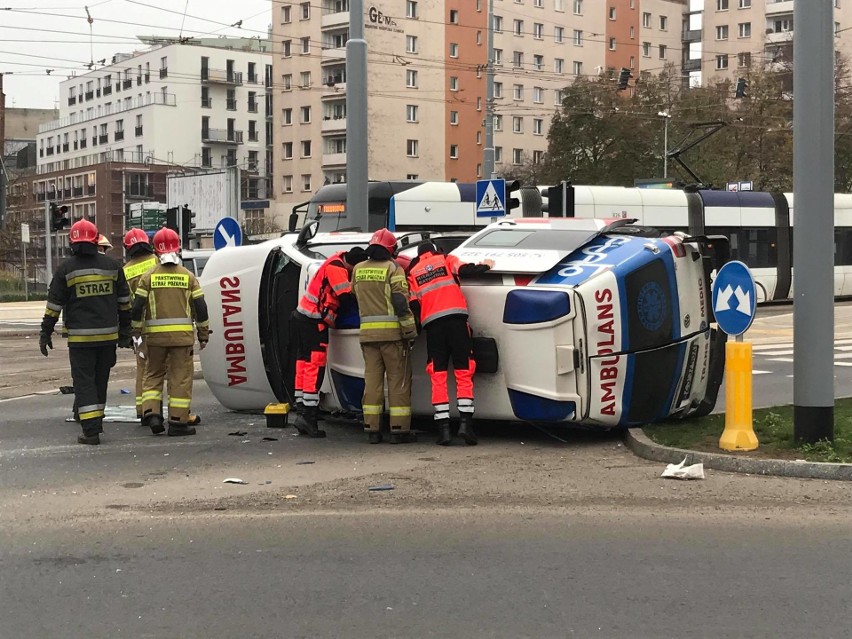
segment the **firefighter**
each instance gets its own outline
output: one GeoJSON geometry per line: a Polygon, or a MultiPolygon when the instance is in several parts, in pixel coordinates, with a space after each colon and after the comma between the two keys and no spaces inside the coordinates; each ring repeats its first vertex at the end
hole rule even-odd
{"type": "Polygon", "coordinates": [[[317,427],[319,398],[327,360],[328,329],[336,327],[339,311],[345,312],[354,305],[350,283],[350,274],[354,266],[366,258],[364,248],[355,247],[348,251],[340,251],[326,259],[312,278],[293,315],[296,337],[295,398],[298,415],[294,425],[300,434],[316,438],[326,437],[326,432],[317,427]]]}
{"type": "Polygon", "coordinates": [[[147,425],[155,435],[165,431],[162,409],[163,385],[167,376],[169,390],[168,405],[169,417],[168,436],[195,435],[196,429],[188,424],[190,409],[194,368],[193,355],[193,320],[201,350],[207,345],[209,334],[208,310],[197,278],[181,265],[179,236],[172,229],[164,228],[155,234],[152,242],[160,263],[142,276],[137,286],[131,314],[134,340],[137,344],[144,333],[147,351],[147,362],[143,384],[142,401],[143,425],[147,425]]]}
{"type": "Polygon", "coordinates": [[[385,228],[375,232],[366,251],[367,260],[354,267],[352,275],[352,289],[358,305],[360,318],[360,339],[365,365],[365,386],[362,404],[365,426],[370,444],[382,442],[380,428],[384,405],[384,381],[387,374],[390,432],[390,442],[394,444],[416,442],[416,435],[410,431],[411,411],[411,375],[410,350],[417,333],[414,317],[408,303],[409,292],[404,271],[393,259],[397,239],[385,228]]]}
{"type": "Polygon", "coordinates": [[[48,349],[53,349],[52,334],[57,321],[64,310],[64,323],[67,330],[69,357],[75,395],[75,413],[79,418],[83,433],[77,438],[80,444],[96,445],[100,443],[110,370],[116,364],[116,346],[129,349],[132,345],[130,326],[130,294],[124,273],[116,261],[98,252],[98,229],[89,220],[79,220],[71,226],[69,238],[73,255],[62,263],[56,271],[50,284],[45,314],[41,326],[39,345],[43,355],[48,357],[48,349]]]}
{"type": "Polygon", "coordinates": [[[434,416],[440,434],[436,444],[448,446],[452,440],[450,425],[449,398],[447,383],[449,365],[452,361],[455,380],[460,424],[458,435],[470,446],[478,443],[472,424],[474,405],[473,376],[475,369],[470,328],[468,324],[468,308],[459,284],[459,277],[476,276],[489,270],[494,264],[492,260],[484,260],[478,264],[465,263],[454,256],[441,254],[432,242],[425,242],[418,249],[418,256],[409,264],[408,277],[415,312],[419,311],[420,322],[427,334],[427,372],[431,378],[434,416]]]}
{"type": "Polygon", "coordinates": [[[113,247],[107,238],[107,237],[102,234],[99,234],[97,243],[98,247],[98,251],[103,254],[112,249],[113,247]]]}
{"type": "MultiPolygon", "coordinates": [[[[141,277],[157,265],[157,259],[153,254],[153,248],[147,235],[142,229],[134,228],[128,231],[123,240],[124,247],[128,258],[123,268],[130,290],[132,300],[141,277]]],[[[137,369],[136,374],[135,396],[136,418],[142,419],[142,388],[147,356],[147,349],[144,342],[135,348],[137,369]]]]}

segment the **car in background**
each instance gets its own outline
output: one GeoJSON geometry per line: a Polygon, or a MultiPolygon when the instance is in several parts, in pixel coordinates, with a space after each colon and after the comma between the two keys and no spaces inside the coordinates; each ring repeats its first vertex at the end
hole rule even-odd
{"type": "Polygon", "coordinates": [[[196,275],[197,277],[201,275],[208,261],[215,251],[212,249],[194,249],[190,250],[181,250],[181,257],[183,266],[196,275]]]}

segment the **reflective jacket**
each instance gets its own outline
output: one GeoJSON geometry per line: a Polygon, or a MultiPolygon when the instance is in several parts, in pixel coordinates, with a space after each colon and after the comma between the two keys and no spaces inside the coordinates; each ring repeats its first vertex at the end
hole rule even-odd
{"type": "Polygon", "coordinates": [[[423,326],[439,318],[454,315],[467,317],[468,309],[465,298],[459,286],[458,269],[466,264],[454,256],[426,252],[411,263],[408,275],[408,282],[412,295],[420,304],[420,321],[423,326]]]}
{"type": "Polygon", "coordinates": [[[408,304],[409,291],[403,269],[391,260],[379,260],[369,259],[354,267],[352,275],[352,289],[358,304],[360,319],[360,341],[364,343],[384,341],[396,341],[416,338],[417,331],[413,315],[408,304]]]}
{"type": "Polygon", "coordinates": [[[349,272],[344,261],[345,250],[331,256],[324,261],[308,284],[306,292],[301,298],[297,307],[297,311],[307,317],[328,324],[331,328],[335,326],[342,296],[352,293],[349,277],[349,272]]]}
{"type": "Polygon", "coordinates": [[[64,331],[67,335],[69,347],[103,346],[116,343],[120,333],[130,333],[130,294],[123,270],[114,259],[99,253],[89,254],[76,254],[62,263],[56,271],[50,284],[45,313],[41,327],[41,333],[50,335],[64,309],[64,331]]]}
{"type": "Polygon", "coordinates": [[[209,335],[208,311],[201,287],[195,275],[182,266],[169,264],[156,266],[142,276],[136,289],[132,310],[133,334],[137,336],[144,334],[148,344],[152,346],[190,346],[194,344],[193,319],[197,329],[198,341],[208,341],[209,335]]]}
{"type": "Polygon", "coordinates": [[[156,266],[159,262],[154,254],[142,254],[128,260],[123,267],[123,270],[129,286],[131,294],[131,298],[133,298],[135,291],[142,276],[156,266]]]}

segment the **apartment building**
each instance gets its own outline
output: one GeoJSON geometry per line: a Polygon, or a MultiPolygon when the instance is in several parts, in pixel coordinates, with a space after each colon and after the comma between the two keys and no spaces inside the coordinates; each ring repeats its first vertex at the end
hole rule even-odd
{"type": "Polygon", "coordinates": [[[605,4],[606,18],[606,69],[611,74],[625,67],[637,78],[644,73],[659,73],[668,65],[680,66],[681,24],[686,0],[607,0],[605,4]]]}
{"type": "Polygon", "coordinates": [[[268,41],[254,38],[236,39],[228,38],[190,39],[179,43],[161,38],[140,38],[146,49],[129,54],[116,54],[108,65],[82,75],[69,77],[61,83],[60,119],[41,125],[37,139],[38,173],[50,174],[71,171],[56,188],[63,192],[78,193],[77,179],[88,167],[115,162],[171,165],[175,171],[182,167],[219,169],[234,166],[241,168],[242,199],[254,216],[263,215],[271,181],[272,97],[268,92],[272,67],[268,41]]]}
{"type": "MultiPolygon", "coordinates": [[[[683,70],[692,86],[708,82],[733,81],[746,75],[753,66],[779,70],[792,69],[793,27],[793,12],[794,0],[689,0],[688,10],[684,18],[683,70]]],[[[840,54],[849,57],[852,53],[852,38],[844,31],[852,26],[852,2],[834,0],[836,47],[840,54]]],[[[789,80],[792,87],[792,73],[789,80]]]]}

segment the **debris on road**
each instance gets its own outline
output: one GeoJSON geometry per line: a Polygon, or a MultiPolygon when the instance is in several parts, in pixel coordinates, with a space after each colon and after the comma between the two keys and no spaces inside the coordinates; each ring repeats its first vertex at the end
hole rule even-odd
{"type": "Polygon", "coordinates": [[[297,499],[297,495],[291,494],[289,494],[285,496],[284,499],[289,500],[293,499],[297,499]]]}
{"type": "Polygon", "coordinates": [[[306,465],[313,464],[316,462],[308,460],[305,460],[303,461],[296,462],[296,465],[306,465]]]}
{"type": "Polygon", "coordinates": [[[389,491],[394,489],[394,486],[391,484],[385,484],[381,485],[372,486],[367,489],[370,491],[389,491]]]}
{"type": "Polygon", "coordinates": [[[663,478],[671,478],[687,480],[692,479],[705,479],[703,464],[699,463],[688,466],[685,466],[687,458],[686,457],[678,464],[668,464],[661,476],[663,478]]]}
{"type": "Polygon", "coordinates": [[[60,385],[59,390],[61,394],[74,394],[74,387],[72,386],[61,386],[60,385]]]}
{"type": "Polygon", "coordinates": [[[139,423],[140,420],[136,413],[136,407],[132,405],[130,406],[105,406],[103,422],[134,423],[139,423]]]}
{"type": "Polygon", "coordinates": [[[237,436],[241,437],[247,435],[247,431],[236,431],[228,433],[229,436],[237,436]]]}
{"type": "Polygon", "coordinates": [[[268,437],[268,436],[262,438],[262,441],[278,441],[278,438],[272,437],[268,437]]]}
{"type": "Polygon", "coordinates": [[[227,478],[223,480],[223,483],[238,484],[246,485],[248,482],[242,479],[238,478],[227,478]]]}

